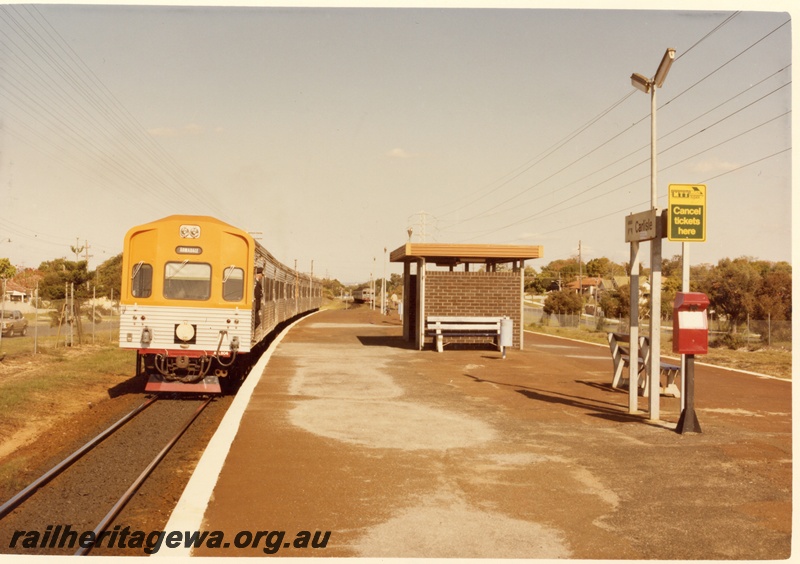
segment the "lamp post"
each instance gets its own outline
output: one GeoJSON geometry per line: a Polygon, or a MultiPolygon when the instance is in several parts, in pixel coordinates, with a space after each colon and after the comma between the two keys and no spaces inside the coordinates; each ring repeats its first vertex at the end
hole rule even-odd
{"type": "Polygon", "coordinates": [[[381,304],[381,312],[384,316],[388,314],[387,308],[388,304],[386,300],[386,267],[387,249],[388,248],[384,247],[384,256],[382,289],[381,304]]]}
{"type": "MultiPolygon", "coordinates": [[[[650,384],[649,417],[651,421],[660,419],[659,409],[660,387],[660,324],[661,302],[661,228],[657,226],[655,239],[651,240],[651,259],[650,288],[651,293],[650,322],[650,363],[649,372],[650,384]]],[[[659,219],[657,196],[656,106],[656,89],[662,87],[675,57],[675,49],[668,47],[653,78],[649,79],[638,73],[631,74],[631,82],[633,86],[642,91],[651,95],[651,207],[657,220],[659,219]]],[[[632,377],[630,385],[634,385],[632,377]]]]}

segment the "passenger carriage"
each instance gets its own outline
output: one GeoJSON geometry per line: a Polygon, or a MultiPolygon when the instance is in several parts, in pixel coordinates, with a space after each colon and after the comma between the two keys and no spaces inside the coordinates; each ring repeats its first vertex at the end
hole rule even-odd
{"type": "Polygon", "coordinates": [[[246,355],[282,322],[321,306],[321,284],[311,276],[301,275],[279,262],[247,232],[211,217],[175,215],[130,229],[124,240],[120,330],[120,347],[137,350],[137,372],[148,375],[147,391],[187,391],[217,393],[221,391],[219,378],[228,376],[241,356],[246,355]]]}

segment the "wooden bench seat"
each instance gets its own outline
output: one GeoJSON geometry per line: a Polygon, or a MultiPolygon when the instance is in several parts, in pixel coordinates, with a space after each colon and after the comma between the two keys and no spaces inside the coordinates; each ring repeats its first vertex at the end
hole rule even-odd
{"type": "MultiPolygon", "coordinates": [[[[630,335],[619,333],[608,333],[608,340],[611,354],[614,365],[614,372],[612,380],[612,387],[618,388],[630,383],[630,335]],[[627,366],[629,377],[624,379],[623,372],[627,366]]],[[[637,383],[641,396],[649,396],[649,378],[647,378],[647,369],[649,364],[650,350],[649,338],[645,336],[640,336],[638,342],[637,383]]],[[[660,374],[665,380],[665,384],[659,392],[664,395],[669,395],[680,398],[680,391],[675,383],[676,376],[680,374],[680,366],[666,361],[660,361],[660,374]]]]}
{"type": "Polygon", "coordinates": [[[501,318],[497,317],[453,316],[428,316],[426,327],[426,334],[435,338],[437,352],[443,352],[444,342],[444,337],[493,337],[495,345],[499,346],[499,341],[501,318]]]}

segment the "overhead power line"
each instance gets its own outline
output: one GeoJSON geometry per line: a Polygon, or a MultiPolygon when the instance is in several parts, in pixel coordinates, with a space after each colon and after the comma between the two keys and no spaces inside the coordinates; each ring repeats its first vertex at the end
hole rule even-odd
{"type": "MultiPolygon", "coordinates": [[[[593,217],[583,221],[566,225],[547,231],[541,233],[541,235],[547,235],[565,230],[573,229],[577,227],[614,216],[619,216],[650,203],[649,198],[633,204],[596,217],[593,217]]],[[[721,177],[741,170],[791,151],[791,147],[788,147],[772,154],[757,159],[745,164],[711,177],[702,180],[697,184],[706,184],[711,181],[721,177]]]]}
{"type": "Polygon", "coordinates": [[[112,189],[124,195],[147,198],[155,205],[181,206],[188,202],[198,202],[222,218],[229,215],[209,190],[194,179],[146,130],[46,19],[36,6],[1,6],[0,11],[0,30],[3,34],[6,67],[7,71],[0,86],[0,94],[6,101],[7,132],[47,155],[57,157],[59,162],[75,162],[72,168],[106,189],[112,189]]]}
{"type": "MultiPolygon", "coordinates": [[[[478,220],[482,220],[508,213],[517,211],[536,200],[531,200],[521,203],[517,202],[510,210],[502,207],[516,199],[521,195],[543,184],[557,175],[573,167],[579,162],[617,138],[648,117],[648,114],[631,126],[615,133],[604,141],[545,178],[511,196],[502,202],[466,218],[451,222],[447,230],[467,222],[473,222],[473,234],[477,231],[474,224],[478,220]]],[[[553,210],[603,184],[627,171],[629,171],[645,162],[645,159],[606,179],[578,193],[563,199],[544,210],[540,210],[535,214],[527,216],[524,220],[505,222],[502,226],[492,230],[480,230],[481,234],[466,240],[467,241],[490,234],[495,233],[537,217],[542,217],[545,210],[553,210]]],[[[689,125],[694,124],[697,120],[756,87],[772,77],[787,69],[792,65],[786,65],[781,69],[749,86],[739,93],[716,105],[712,108],[690,119],[685,123],[659,138],[666,137],[689,125]]],[[[685,137],[668,148],[658,152],[661,154],[712,128],[716,125],[782,89],[791,83],[786,83],[768,93],[733,112],[724,118],[685,137]]],[[[783,23],[765,35],[754,42],[721,65],[715,70],[696,82],[667,102],[662,107],[668,104],[699,84],[773,34],[786,25],[783,23]]],[[[646,147],[645,144],[610,163],[575,180],[551,190],[551,194],[556,193],[620,162],[646,147]]],[[[735,16],[731,16],[726,21],[716,27],[714,31],[719,29],[735,16]]],[[[561,207],[549,215],[563,212],[566,208],[561,207]]],[[[699,41],[694,44],[692,48],[711,35],[712,31],[699,41]]],[[[582,203],[596,199],[592,198],[582,203]]]]}
{"type": "MultiPolygon", "coordinates": [[[[460,206],[448,212],[439,215],[445,217],[467,208],[493,194],[497,191],[522,175],[577,137],[581,133],[587,130],[593,125],[632,96],[636,92],[632,91],[566,136],[535,157],[499,178],[496,182],[501,182],[497,186],[487,192],[487,190],[494,182],[477,189],[467,197],[468,201],[460,206]]],[[[737,11],[728,17],[678,57],[679,59],[703,41],[711,36],[731,21],[741,13],[737,11]]],[[[483,210],[483,213],[496,209],[515,199],[524,193],[541,184],[546,179],[523,190],[500,203],[493,206],[487,210],[483,210]]],[[[645,116],[605,142],[607,143],[631,129],[647,118],[645,116]]],[[[458,223],[471,221],[483,214],[479,213],[467,218],[459,220],[458,223]]]]}

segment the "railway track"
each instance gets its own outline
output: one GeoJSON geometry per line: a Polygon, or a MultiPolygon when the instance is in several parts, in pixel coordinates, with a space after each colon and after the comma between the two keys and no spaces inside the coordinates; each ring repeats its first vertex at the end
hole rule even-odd
{"type": "MultiPolygon", "coordinates": [[[[131,448],[131,436],[148,443],[149,434],[140,431],[151,429],[161,423],[140,424],[140,430],[129,430],[128,437],[116,448],[108,447],[110,437],[121,434],[120,431],[157,401],[157,396],[148,399],[73,452],[0,506],[0,520],[16,516],[15,508],[25,512],[25,502],[41,489],[53,489],[48,495],[64,497],[64,489],[48,488],[48,485],[69,474],[69,469],[77,465],[101,444],[111,449],[110,455],[99,457],[107,464],[106,458],[114,458],[117,466],[124,465],[131,448]]],[[[119,486],[112,487],[115,491],[116,500],[104,516],[98,520],[96,516],[79,518],[79,522],[83,519],[84,530],[88,531],[90,527],[88,519],[94,519],[93,538],[98,539],[101,532],[105,531],[128,503],[159,464],[206,407],[212,402],[214,398],[200,400],[189,400],[198,404],[188,417],[184,416],[183,423],[176,429],[172,430],[169,440],[160,442],[163,446],[138,475],[129,483],[123,494],[118,495],[119,486]]],[[[74,555],[86,555],[94,548],[94,544],[80,544],[74,555]]],[[[82,474],[92,474],[101,475],[109,471],[96,462],[97,470],[84,469],[82,474]]],[[[90,485],[87,490],[92,491],[97,500],[109,496],[101,489],[90,485]]],[[[51,505],[71,508],[72,502],[69,498],[51,505]]],[[[33,520],[38,521],[38,529],[44,532],[45,526],[42,517],[34,516],[33,520]]],[[[184,408],[187,402],[179,399],[174,405],[184,408]]],[[[100,503],[93,503],[95,513],[98,506],[108,507],[100,503]]],[[[161,400],[161,404],[170,404],[170,400],[161,400]]],[[[48,546],[36,548],[54,548],[54,542],[48,546]]],[[[57,522],[63,522],[63,517],[59,516],[57,522]]],[[[174,415],[165,419],[175,419],[174,415]]],[[[119,472],[127,475],[131,472],[119,472]]],[[[42,512],[33,511],[35,515],[42,512]]],[[[16,529],[21,528],[17,522],[16,529]]],[[[80,496],[88,495],[83,492],[80,496]]]]}

